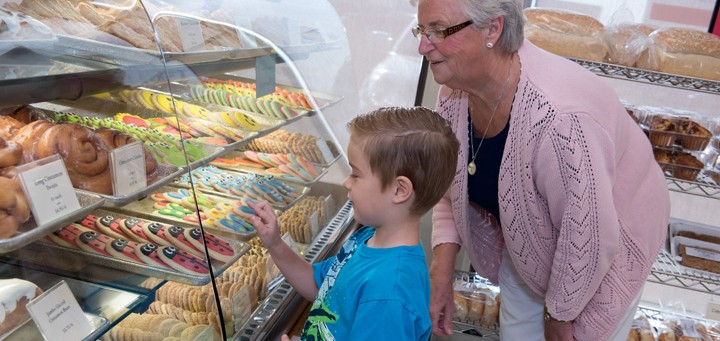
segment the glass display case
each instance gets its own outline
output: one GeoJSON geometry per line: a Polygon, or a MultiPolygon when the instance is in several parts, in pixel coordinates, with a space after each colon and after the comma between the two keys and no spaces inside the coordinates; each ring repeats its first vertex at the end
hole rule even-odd
{"type": "Polygon", "coordinates": [[[311,263],[321,259],[353,228],[352,208],[340,183],[349,172],[348,162],[333,131],[344,128],[345,115],[359,112],[345,31],[332,6],[321,0],[294,2],[281,0],[233,1],[20,0],[0,2],[0,185],[7,189],[0,196],[0,294],[5,308],[0,333],[9,340],[39,339],[38,335],[82,335],[86,339],[112,340],[175,337],[191,340],[263,338],[282,321],[281,313],[299,300],[273,264],[248,221],[251,211],[246,202],[268,200],[276,210],[286,240],[311,263]],[[44,306],[51,306],[55,299],[86,317],[78,323],[60,324],[44,306]]]}

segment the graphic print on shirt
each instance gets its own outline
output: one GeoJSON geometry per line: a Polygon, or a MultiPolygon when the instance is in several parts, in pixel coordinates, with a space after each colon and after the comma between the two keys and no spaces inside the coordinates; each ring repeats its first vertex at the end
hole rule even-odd
{"type": "Polygon", "coordinates": [[[351,236],[338,253],[319,289],[318,295],[313,303],[308,316],[308,319],[304,325],[301,339],[319,341],[336,340],[328,328],[328,324],[333,324],[338,320],[339,316],[325,305],[325,298],[327,294],[333,286],[338,275],[342,268],[353,255],[358,246],[357,238],[364,233],[356,233],[351,236]]]}

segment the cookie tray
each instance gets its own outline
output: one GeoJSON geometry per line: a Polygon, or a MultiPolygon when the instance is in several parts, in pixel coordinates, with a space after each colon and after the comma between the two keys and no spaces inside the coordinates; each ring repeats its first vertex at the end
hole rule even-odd
{"type": "MultiPolygon", "coordinates": [[[[30,245],[56,251],[51,254],[56,254],[60,257],[66,256],[77,257],[82,257],[87,263],[100,266],[143,275],[197,286],[201,286],[210,282],[210,275],[195,275],[182,273],[173,269],[165,268],[118,259],[99,254],[93,253],[78,249],[73,249],[59,245],[44,239],[30,245]]],[[[241,241],[224,238],[233,248],[235,252],[235,256],[229,261],[218,266],[219,261],[215,260],[211,260],[212,270],[213,275],[217,277],[221,274],[231,265],[236,262],[239,258],[250,250],[250,244],[241,241]]],[[[136,218],[132,215],[127,215],[115,212],[99,210],[92,213],[97,216],[113,215],[116,218],[136,218]]],[[[145,221],[150,219],[143,218],[145,221]]]]}
{"type": "MultiPolygon", "coordinates": [[[[192,214],[192,221],[165,215],[162,216],[153,214],[155,202],[150,197],[137,201],[133,202],[121,207],[113,208],[113,212],[116,212],[143,219],[169,224],[187,228],[196,228],[201,227],[197,221],[197,214],[192,214]]],[[[228,229],[221,229],[203,225],[204,229],[220,236],[235,240],[245,241],[249,240],[255,236],[256,232],[241,233],[228,229]]],[[[172,191],[179,191],[179,187],[165,186],[160,188],[154,193],[160,193],[172,191]]],[[[223,197],[219,197],[215,195],[206,195],[221,202],[233,202],[234,200],[223,197]]]]}
{"type": "MultiPolygon", "coordinates": [[[[292,186],[296,190],[300,191],[301,194],[294,200],[285,204],[272,204],[273,207],[279,210],[283,211],[292,206],[306,196],[310,189],[311,188],[295,183],[289,183],[288,185],[292,186]]],[[[194,188],[205,194],[208,194],[232,200],[240,200],[248,197],[240,196],[231,193],[219,192],[213,189],[208,189],[197,186],[194,188]]],[[[223,170],[227,175],[244,177],[248,175],[247,173],[237,172],[232,171],[223,169],[223,170]]],[[[168,185],[175,187],[189,189],[191,187],[180,184],[176,182],[173,182],[168,185]]]]}
{"type": "Polygon", "coordinates": [[[83,217],[103,205],[104,199],[97,194],[76,190],[76,194],[81,207],[80,209],[69,213],[48,223],[38,226],[32,217],[29,221],[22,225],[15,236],[5,239],[0,239],[0,254],[7,253],[23,247],[41,238],[56,229],[71,223],[79,218],[83,217]]]}
{"type": "MultiPolygon", "coordinates": [[[[318,105],[321,110],[331,106],[343,99],[343,96],[310,91],[310,93],[315,99],[318,105]]],[[[225,73],[227,74],[218,75],[211,77],[214,78],[228,80],[233,80],[243,82],[251,83],[255,83],[255,80],[230,73],[225,73]]],[[[301,88],[280,84],[275,84],[278,88],[287,90],[291,92],[298,93],[304,93],[304,90],[301,88]]]]}
{"type": "MultiPolygon", "coordinates": [[[[211,162],[210,164],[219,168],[232,171],[249,174],[269,175],[285,182],[296,183],[305,186],[311,186],[314,184],[327,173],[329,167],[321,167],[320,165],[314,164],[318,175],[316,178],[310,181],[305,181],[295,177],[282,175],[280,176],[272,174],[268,174],[265,169],[243,166],[231,166],[223,164],[214,164],[211,162]]],[[[242,156],[242,152],[238,151],[233,151],[224,155],[221,157],[231,159],[237,157],[242,156]]],[[[338,154],[333,162],[339,158],[338,154]]]]}

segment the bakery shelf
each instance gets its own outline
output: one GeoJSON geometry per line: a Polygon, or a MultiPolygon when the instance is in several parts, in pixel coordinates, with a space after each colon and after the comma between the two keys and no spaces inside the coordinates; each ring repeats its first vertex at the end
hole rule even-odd
{"type": "Polygon", "coordinates": [[[720,277],[708,275],[702,272],[690,272],[681,268],[674,259],[672,255],[663,249],[659,254],[652,268],[652,269],[647,281],[705,293],[720,294],[720,277]]]}
{"type": "Polygon", "coordinates": [[[606,63],[569,58],[592,72],[605,77],[615,78],[659,85],[715,94],[720,94],[720,82],[657,72],[641,69],[606,63]]]}
{"type": "MultiPolygon", "coordinates": [[[[268,334],[272,329],[272,325],[281,322],[281,313],[290,313],[293,309],[288,309],[291,301],[297,294],[288,282],[283,277],[244,324],[238,328],[233,340],[262,340],[268,338],[268,334]]],[[[346,201],[339,211],[308,247],[304,255],[305,260],[310,263],[314,263],[323,259],[328,253],[333,245],[340,243],[339,238],[343,233],[348,231],[352,221],[353,213],[351,202],[346,201]]]]}
{"type": "Polygon", "coordinates": [[[716,184],[712,179],[704,174],[702,172],[696,181],[688,181],[670,177],[666,177],[666,180],[669,190],[682,193],[700,196],[713,199],[720,199],[720,185],[716,184]]]}

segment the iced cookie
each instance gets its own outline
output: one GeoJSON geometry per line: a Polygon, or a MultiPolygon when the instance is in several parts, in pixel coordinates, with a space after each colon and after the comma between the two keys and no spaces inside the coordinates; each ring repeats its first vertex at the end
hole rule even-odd
{"type": "Polygon", "coordinates": [[[223,262],[229,262],[235,255],[235,251],[227,242],[207,232],[204,233],[204,239],[206,243],[203,243],[203,236],[202,231],[198,228],[193,229],[185,229],[184,233],[187,240],[194,245],[196,249],[204,250],[204,245],[206,244],[210,257],[223,262]]]}
{"type": "Polygon", "coordinates": [[[96,253],[107,256],[111,256],[106,250],[108,244],[112,242],[113,238],[98,232],[94,231],[87,231],[82,233],[77,237],[76,241],[80,249],[84,250],[89,252],[96,253]]]}
{"type": "Polygon", "coordinates": [[[120,227],[122,220],[109,215],[106,215],[96,220],[96,225],[101,232],[113,238],[118,239],[128,239],[128,238],[120,227]]]}
{"type": "Polygon", "coordinates": [[[165,232],[165,236],[172,244],[174,246],[179,249],[187,252],[197,257],[204,258],[204,250],[195,247],[186,237],[184,233],[185,229],[181,227],[175,226],[169,226],[165,232]],[[202,252],[199,250],[203,250],[202,252]]]}
{"type": "Polygon", "coordinates": [[[209,270],[208,263],[204,260],[194,256],[184,251],[178,249],[172,246],[164,246],[159,248],[158,253],[160,259],[171,267],[181,272],[194,275],[205,275],[209,274],[209,270]]]}
{"type": "Polygon", "coordinates": [[[118,259],[140,263],[144,263],[135,253],[135,249],[138,245],[134,242],[123,239],[113,239],[110,243],[106,244],[106,251],[111,255],[118,259]]]}
{"type": "Polygon", "coordinates": [[[143,243],[136,246],[134,251],[136,255],[144,263],[152,266],[156,266],[166,268],[170,268],[158,255],[158,247],[156,244],[148,243],[143,243]]]}

